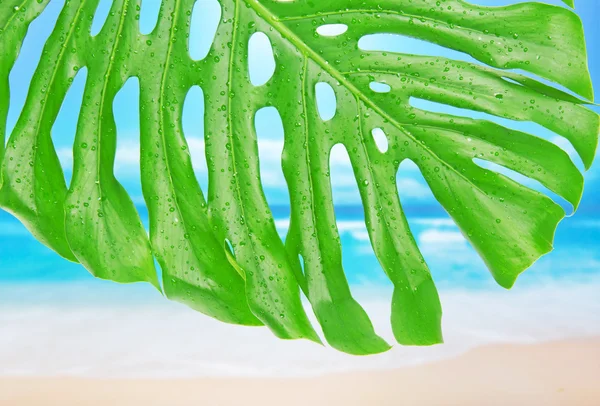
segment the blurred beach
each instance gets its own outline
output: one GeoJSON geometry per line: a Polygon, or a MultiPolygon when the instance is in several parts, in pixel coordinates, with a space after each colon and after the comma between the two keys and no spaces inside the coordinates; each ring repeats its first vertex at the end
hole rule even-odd
{"type": "MultiPolygon", "coordinates": [[[[577,214],[560,222],[554,241],[555,250],[538,261],[520,277],[510,292],[497,285],[481,260],[445,211],[438,205],[415,164],[403,162],[397,177],[399,194],[411,228],[433,276],[442,301],[444,344],[430,347],[395,346],[386,353],[365,357],[352,356],[306,341],[280,341],[265,328],[233,326],[218,322],[164,298],[149,284],[120,285],[95,279],[80,265],[66,261],[35,240],[11,215],[0,210],[0,406],[77,405],[99,406],[270,405],[335,405],[578,406],[600,406],[600,168],[597,163],[586,174],[586,189],[577,214]]],[[[391,286],[374,255],[368,238],[356,182],[346,151],[337,145],[331,152],[331,178],[337,223],[343,248],[344,268],[353,294],[364,307],[379,334],[394,345],[390,322],[391,286]]],[[[115,98],[113,105],[118,137],[114,174],[131,196],[147,229],[147,211],[143,203],[139,170],[139,118],[130,112],[139,110],[139,83],[131,77],[115,98]]],[[[281,168],[283,129],[277,110],[266,106],[255,114],[263,189],[283,239],[289,226],[289,196],[281,168]]],[[[7,123],[7,135],[14,129],[43,48],[65,1],[52,0],[41,16],[32,23],[10,78],[11,100],[7,123]]],[[[68,184],[72,174],[75,128],[87,73],[83,67],[75,78],[52,129],[52,137],[68,184]]],[[[203,92],[195,86],[186,97],[182,121],[193,165],[204,193],[208,190],[206,161],[204,157],[203,92]]],[[[473,62],[469,55],[398,35],[376,34],[360,40],[365,49],[443,56],[473,62]]],[[[581,170],[583,165],[570,143],[541,126],[416,100],[415,108],[485,119],[550,140],[565,150],[581,170]]],[[[597,0],[576,0],[577,9],[585,28],[591,77],[597,87],[600,82],[600,29],[597,0]]],[[[212,39],[201,30],[219,23],[219,6],[216,0],[202,0],[202,12],[193,9],[198,29],[190,34],[190,52],[206,57],[212,39]]],[[[150,32],[161,2],[157,0],[143,0],[139,29],[150,32]]],[[[262,47],[251,52],[257,61],[268,61],[269,50],[262,47]]],[[[111,0],[101,0],[97,14],[107,16],[111,0]]],[[[520,177],[515,180],[547,194],[538,184],[520,177]]],[[[498,6],[513,0],[480,0],[475,3],[498,6]]],[[[570,214],[573,208],[554,194],[548,194],[570,214]]],[[[103,19],[95,17],[91,30],[100,31],[103,19]]],[[[305,304],[314,326],[318,327],[309,305],[305,304]]],[[[557,6],[566,7],[562,0],[547,0],[557,6]]],[[[254,74],[266,74],[260,62],[254,74]]]]}
{"type": "Polygon", "coordinates": [[[388,371],[348,372],[312,377],[226,377],[143,379],[48,377],[34,377],[0,378],[0,404],[25,406],[54,405],[103,406],[107,405],[148,406],[176,405],[181,406],[202,404],[224,406],[250,405],[275,406],[284,404],[288,406],[318,405],[337,406],[392,405],[447,406],[503,406],[507,405],[548,406],[596,406],[600,397],[600,389],[597,378],[600,374],[600,339],[588,340],[575,340],[529,345],[498,345],[481,347],[456,358],[417,366],[400,368],[388,371]]]}
{"type": "MultiPolygon", "coordinates": [[[[414,212],[408,217],[439,287],[444,311],[443,324],[445,344],[431,347],[405,347],[397,345],[386,353],[367,357],[350,356],[307,341],[286,341],[275,338],[266,328],[233,326],[218,322],[177,303],[167,301],[149,284],[120,285],[95,279],[79,265],[66,262],[35,241],[20,224],[4,212],[0,216],[5,243],[0,249],[3,265],[0,275],[0,377],[58,377],[97,379],[195,379],[205,377],[248,377],[283,378],[314,377],[332,374],[392,370],[448,360],[491,345],[523,344],[536,346],[544,343],[568,340],[592,340],[600,335],[600,261],[600,224],[593,218],[568,218],[560,224],[556,238],[556,250],[543,258],[523,274],[511,291],[497,286],[476,254],[448,218],[435,213],[414,212]],[[37,258],[37,262],[27,263],[27,258],[37,258]]],[[[369,314],[378,333],[393,344],[390,322],[391,289],[370,248],[360,210],[356,207],[341,209],[338,221],[344,250],[346,269],[353,293],[369,314]]],[[[282,214],[276,221],[280,234],[285,235],[288,220],[282,214]]],[[[583,361],[600,363],[597,354],[583,361]]],[[[307,302],[307,311],[317,326],[307,302]]]]}

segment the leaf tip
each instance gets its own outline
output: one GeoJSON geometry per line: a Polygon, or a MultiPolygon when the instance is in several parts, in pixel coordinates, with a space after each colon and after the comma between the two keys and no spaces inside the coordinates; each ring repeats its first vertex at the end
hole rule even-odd
{"type": "Polygon", "coordinates": [[[574,8],[575,7],[574,2],[574,0],[562,0],[566,5],[572,8],[574,8]]]}

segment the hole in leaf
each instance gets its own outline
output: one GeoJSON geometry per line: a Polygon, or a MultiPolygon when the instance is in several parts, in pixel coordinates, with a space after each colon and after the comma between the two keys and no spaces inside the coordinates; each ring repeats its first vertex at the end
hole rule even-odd
{"type": "Polygon", "coordinates": [[[303,275],[307,275],[305,273],[305,267],[303,255],[299,254],[298,255],[300,266],[301,271],[303,275]]]}
{"type": "Polygon", "coordinates": [[[335,144],[330,151],[330,176],[333,193],[333,199],[334,205],[356,205],[361,201],[356,180],[354,174],[348,152],[343,144],[335,144]]]}
{"type": "Polygon", "coordinates": [[[222,10],[218,0],[203,0],[195,3],[191,18],[191,24],[188,45],[191,58],[195,60],[202,60],[208,55],[213,44],[222,14],[222,10]]]}
{"type": "Polygon", "coordinates": [[[255,115],[255,119],[254,123],[257,136],[260,168],[260,177],[268,203],[271,208],[274,215],[283,215],[282,210],[278,209],[281,206],[289,207],[290,203],[282,168],[282,157],[284,141],[284,129],[281,117],[277,109],[273,107],[265,107],[258,110],[255,115]]]}
{"type": "Polygon", "coordinates": [[[391,86],[385,83],[379,82],[371,82],[369,86],[371,90],[372,90],[377,93],[389,93],[391,90],[391,86]]]}
{"type": "Polygon", "coordinates": [[[394,52],[415,55],[442,57],[463,61],[479,63],[479,62],[466,53],[453,50],[436,44],[410,37],[397,34],[369,34],[360,38],[358,44],[359,48],[365,51],[371,51],[394,52]]]}
{"type": "Polygon", "coordinates": [[[502,77],[502,79],[510,83],[515,84],[520,86],[524,86],[522,84],[512,79],[506,77],[502,77]]]}
{"type": "Polygon", "coordinates": [[[271,208],[275,221],[275,225],[278,233],[281,239],[285,242],[289,230],[290,222],[290,209],[282,205],[278,205],[271,208]]]}
{"type": "Polygon", "coordinates": [[[188,92],[184,100],[182,117],[182,126],[195,174],[201,186],[202,190],[208,190],[208,169],[205,155],[204,132],[204,95],[202,89],[198,86],[192,86],[188,92]]]}
{"type": "Polygon", "coordinates": [[[412,161],[408,159],[404,159],[401,163],[396,176],[396,181],[398,190],[403,202],[410,204],[425,201],[435,201],[432,193],[424,179],[417,165],[412,161]]]}
{"type": "Polygon", "coordinates": [[[316,98],[319,115],[323,121],[329,121],[335,116],[337,107],[337,101],[335,92],[331,85],[324,82],[320,82],[315,85],[316,98]]]}
{"type": "Polygon", "coordinates": [[[234,258],[235,258],[235,255],[234,250],[232,244],[229,239],[225,239],[225,249],[228,250],[230,255],[234,258]]]}
{"type": "MultiPolygon", "coordinates": [[[[396,176],[396,182],[399,195],[403,209],[412,226],[411,219],[426,217],[445,218],[449,218],[446,212],[437,201],[434,196],[419,168],[411,159],[404,159],[399,166],[396,176]]],[[[444,222],[446,223],[450,222],[450,225],[454,224],[451,219],[444,222]]]]}
{"type": "Polygon", "coordinates": [[[87,75],[87,68],[84,67],[78,71],[63,101],[56,120],[53,125],[51,131],[52,137],[65,177],[67,184],[70,184],[73,171],[73,149],[79,114],[81,107],[87,75]]]}
{"type": "Polygon", "coordinates": [[[388,140],[386,135],[384,131],[380,128],[374,128],[371,133],[376,143],[379,150],[383,153],[387,152],[388,148],[388,140]]]}
{"type": "Polygon", "coordinates": [[[139,23],[140,27],[140,33],[144,35],[150,34],[153,31],[157,24],[160,10],[162,6],[162,0],[142,0],[141,6],[139,23]]]}
{"type": "Polygon", "coordinates": [[[325,24],[327,25],[322,25],[316,30],[319,35],[331,37],[336,36],[343,34],[348,30],[348,26],[344,24],[325,24]]]}
{"type": "Polygon", "coordinates": [[[112,0],[101,0],[98,5],[92,22],[90,35],[95,36],[100,32],[102,28],[105,24],[110,11],[111,6],[113,2],[112,0]]]}
{"type": "Polygon", "coordinates": [[[261,32],[256,32],[250,37],[248,45],[248,60],[250,81],[255,86],[260,86],[266,84],[272,77],[275,71],[276,64],[271,43],[267,35],[261,32]]]}
{"type": "Polygon", "coordinates": [[[40,15],[30,25],[17,58],[9,75],[10,102],[7,119],[6,134],[10,135],[24,106],[31,80],[42,55],[43,48],[55,25],[59,15],[64,5],[64,0],[51,1],[40,15]]]}
{"type": "Polygon", "coordinates": [[[116,142],[116,150],[114,168],[115,176],[127,190],[136,206],[143,205],[143,201],[141,186],[140,163],[140,144],[139,89],[139,81],[135,76],[127,80],[124,85],[117,93],[113,101],[113,112],[117,131],[116,142]]]}

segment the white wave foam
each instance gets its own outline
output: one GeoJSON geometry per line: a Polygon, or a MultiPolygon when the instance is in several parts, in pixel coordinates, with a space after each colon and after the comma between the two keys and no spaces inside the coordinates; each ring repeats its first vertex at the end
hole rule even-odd
{"type": "MultiPolygon", "coordinates": [[[[6,285],[0,288],[0,327],[0,375],[123,377],[131,378],[158,377],[310,375],[340,371],[394,368],[453,356],[480,345],[502,342],[529,342],[600,335],[600,300],[597,283],[568,286],[556,283],[532,289],[469,291],[450,290],[441,292],[444,309],[445,345],[421,348],[396,346],[387,353],[366,357],[354,357],[305,341],[285,341],[275,338],[266,328],[250,328],[223,324],[159,297],[149,298],[143,287],[121,286],[105,290],[78,284],[37,285],[6,285]]],[[[393,343],[389,319],[389,303],[391,290],[379,287],[357,289],[356,295],[369,313],[379,333],[393,343]]]]}

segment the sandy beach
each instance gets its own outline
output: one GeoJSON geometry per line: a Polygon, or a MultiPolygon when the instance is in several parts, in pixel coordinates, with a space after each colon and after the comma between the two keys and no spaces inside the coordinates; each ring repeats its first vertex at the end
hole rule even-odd
{"type": "Polygon", "coordinates": [[[477,348],[456,358],[389,371],[360,372],[305,378],[239,378],[147,379],[25,378],[0,378],[0,404],[9,406],[58,405],[98,406],[113,405],[141,406],[176,405],[258,405],[262,406],[329,405],[462,405],[525,405],[529,406],[578,405],[600,406],[600,338],[522,345],[494,345],[477,348]]]}

